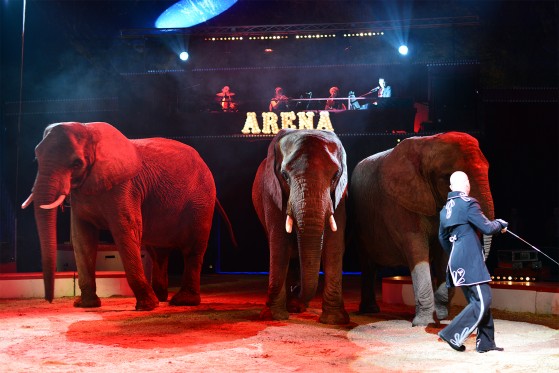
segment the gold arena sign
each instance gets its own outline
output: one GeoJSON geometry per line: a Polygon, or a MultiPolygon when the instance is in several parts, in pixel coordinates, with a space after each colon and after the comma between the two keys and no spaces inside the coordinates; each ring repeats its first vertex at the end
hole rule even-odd
{"type": "Polygon", "coordinates": [[[246,120],[243,128],[241,132],[244,134],[277,134],[280,130],[289,128],[294,129],[310,129],[334,131],[328,111],[320,111],[317,125],[314,128],[314,122],[315,112],[299,112],[296,114],[292,111],[290,112],[281,112],[279,116],[273,112],[262,112],[262,127],[259,126],[255,112],[247,112],[246,120]],[[281,129],[278,125],[278,120],[281,116],[281,129]],[[298,125],[294,122],[298,119],[298,125]]]}

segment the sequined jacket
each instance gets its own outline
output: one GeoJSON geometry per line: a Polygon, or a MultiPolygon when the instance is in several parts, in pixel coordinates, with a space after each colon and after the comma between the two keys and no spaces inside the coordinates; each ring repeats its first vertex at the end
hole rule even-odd
{"type": "Polygon", "coordinates": [[[497,234],[503,228],[498,221],[490,221],[483,213],[477,200],[461,192],[449,192],[446,204],[440,212],[439,240],[443,248],[449,255],[449,259],[447,267],[447,287],[456,286],[468,286],[491,281],[490,275],[485,264],[483,250],[477,231],[487,235],[497,234]]]}

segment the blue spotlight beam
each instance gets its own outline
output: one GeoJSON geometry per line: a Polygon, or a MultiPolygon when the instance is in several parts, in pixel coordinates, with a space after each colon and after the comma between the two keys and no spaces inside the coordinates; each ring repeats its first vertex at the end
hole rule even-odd
{"type": "Polygon", "coordinates": [[[174,4],[163,12],[158,18],[155,23],[155,27],[159,29],[178,28],[187,28],[204,22],[224,12],[237,2],[237,0],[181,0],[174,4]]]}

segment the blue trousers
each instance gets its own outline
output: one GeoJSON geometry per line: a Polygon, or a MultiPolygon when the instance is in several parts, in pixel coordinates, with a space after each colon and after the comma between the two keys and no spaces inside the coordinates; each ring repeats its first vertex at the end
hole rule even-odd
{"type": "Polygon", "coordinates": [[[444,328],[440,333],[444,338],[454,344],[458,347],[462,346],[467,337],[477,328],[476,347],[476,351],[486,351],[496,347],[494,339],[494,322],[491,314],[490,307],[492,298],[489,283],[482,283],[471,286],[460,286],[468,303],[468,304],[452,321],[449,325],[444,328]]]}

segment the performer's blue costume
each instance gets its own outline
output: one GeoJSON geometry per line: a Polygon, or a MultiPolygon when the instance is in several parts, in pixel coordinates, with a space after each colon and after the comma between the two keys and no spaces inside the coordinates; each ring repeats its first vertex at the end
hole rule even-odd
{"type": "Polygon", "coordinates": [[[496,234],[506,227],[507,223],[501,220],[491,221],[485,217],[477,200],[462,192],[454,191],[448,194],[447,202],[440,213],[439,240],[443,248],[449,255],[447,270],[447,287],[457,286],[462,289],[468,304],[460,314],[456,316],[452,322],[439,333],[440,337],[456,350],[461,351],[465,349],[462,342],[477,328],[476,347],[477,351],[482,352],[498,349],[495,344],[494,337],[494,325],[490,309],[491,301],[491,291],[488,283],[491,279],[484,261],[484,254],[477,231],[487,235],[496,234]]]}

